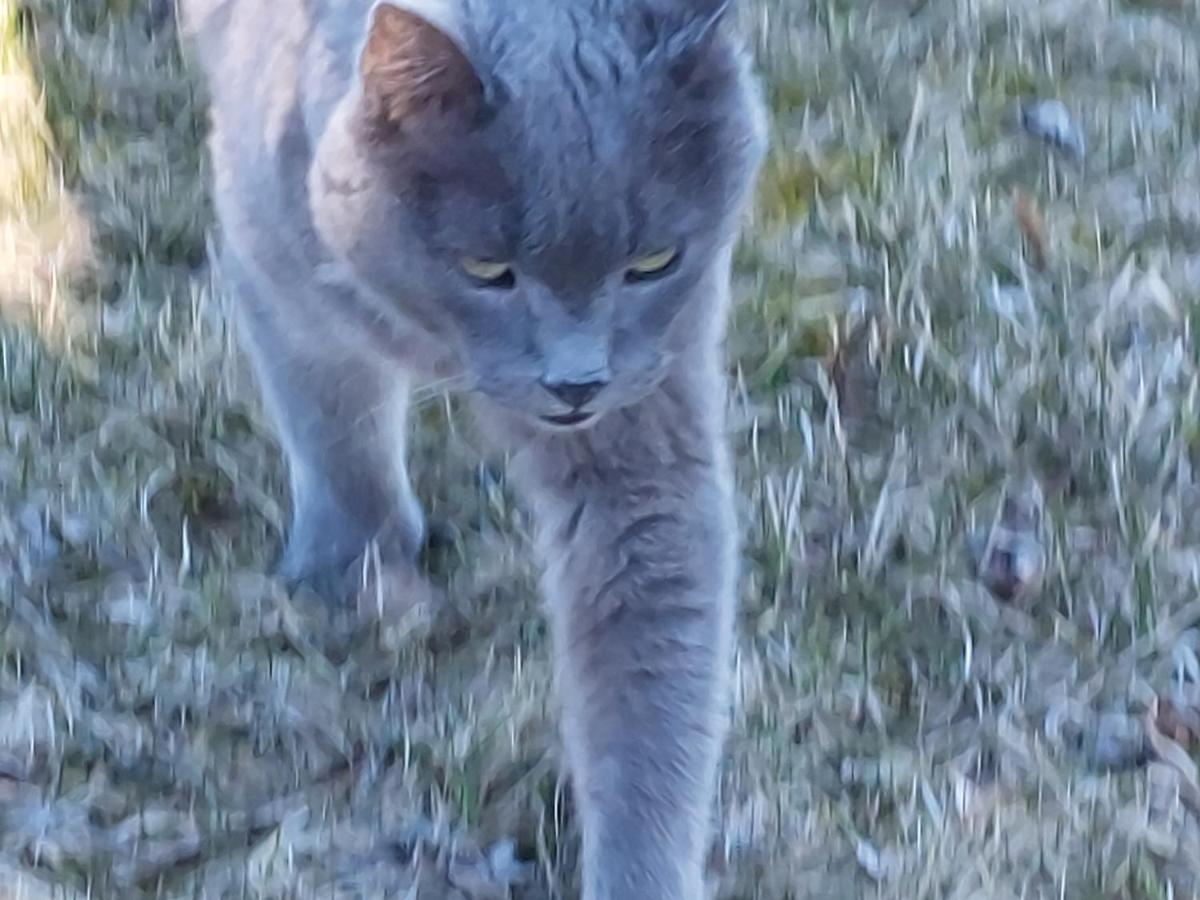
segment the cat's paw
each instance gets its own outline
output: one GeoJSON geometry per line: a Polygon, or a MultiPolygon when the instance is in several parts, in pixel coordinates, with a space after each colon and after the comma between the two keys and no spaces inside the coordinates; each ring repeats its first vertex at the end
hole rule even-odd
{"type": "Polygon", "coordinates": [[[432,519],[421,531],[421,542],[414,550],[410,539],[387,542],[339,541],[335,533],[318,545],[315,541],[293,539],[289,541],[271,573],[292,590],[305,588],[334,605],[347,605],[357,596],[365,564],[374,561],[385,569],[415,568],[418,559],[427,553],[444,551],[459,541],[459,532],[450,522],[432,519]]]}
{"type": "Polygon", "coordinates": [[[429,535],[423,513],[414,499],[385,510],[372,509],[363,497],[353,502],[314,490],[296,502],[285,548],[276,568],[276,575],[292,586],[307,586],[328,599],[345,599],[342,585],[345,573],[366,556],[385,564],[415,564],[429,535]]]}
{"type": "Polygon", "coordinates": [[[331,659],[342,661],[352,656],[382,650],[390,657],[402,646],[429,638],[439,623],[446,619],[449,607],[440,591],[411,563],[380,564],[377,557],[364,557],[344,570],[324,571],[288,586],[288,603],[305,624],[300,629],[306,641],[331,659]]]}
{"type": "Polygon", "coordinates": [[[393,651],[411,640],[426,637],[446,606],[444,595],[413,565],[401,565],[363,566],[353,590],[353,606],[357,627],[373,629],[377,635],[379,643],[393,651]]]}
{"type": "Polygon", "coordinates": [[[313,594],[332,605],[347,606],[352,596],[353,574],[355,567],[354,555],[315,554],[299,547],[294,543],[289,543],[270,573],[282,582],[293,593],[303,590],[313,594]]]}

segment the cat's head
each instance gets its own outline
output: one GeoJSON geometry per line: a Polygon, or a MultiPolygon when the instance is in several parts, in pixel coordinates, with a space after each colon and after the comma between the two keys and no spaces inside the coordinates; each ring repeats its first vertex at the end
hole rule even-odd
{"type": "Polygon", "coordinates": [[[502,405],[553,427],[582,427],[604,412],[634,403],[654,388],[681,353],[718,335],[724,310],[730,251],[740,213],[763,151],[763,116],[742,55],[723,21],[725,3],[709,0],[399,0],[377,4],[370,16],[354,86],[320,145],[310,178],[310,196],[319,232],[363,285],[451,344],[478,390],[502,405]]]}

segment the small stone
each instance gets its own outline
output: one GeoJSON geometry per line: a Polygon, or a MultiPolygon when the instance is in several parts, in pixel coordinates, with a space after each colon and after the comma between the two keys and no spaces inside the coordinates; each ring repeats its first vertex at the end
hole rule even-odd
{"type": "Polygon", "coordinates": [[[1127,715],[1115,713],[1100,714],[1093,725],[1084,734],[1084,749],[1092,763],[1102,768],[1121,769],[1143,765],[1149,757],[1145,731],[1137,719],[1127,715]]]}
{"type": "Polygon", "coordinates": [[[860,865],[869,876],[876,881],[888,881],[894,878],[899,872],[901,868],[901,862],[894,852],[887,849],[880,850],[871,842],[865,839],[859,839],[856,843],[856,857],[860,865]]]}
{"type": "Polygon", "coordinates": [[[1022,106],[1020,112],[1021,122],[1026,131],[1033,136],[1046,142],[1077,162],[1083,161],[1086,150],[1085,139],[1081,130],[1063,103],[1055,99],[1038,101],[1034,103],[1022,106]]]}
{"type": "Polygon", "coordinates": [[[17,521],[28,540],[27,546],[31,557],[35,563],[40,565],[54,560],[61,553],[61,542],[55,537],[45,516],[33,505],[25,505],[17,515],[17,521]]]}
{"type": "Polygon", "coordinates": [[[1067,708],[1058,714],[1050,713],[1047,720],[1048,735],[1068,749],[1080,754],[1092,768],[1103,770],[1120,771],[1138,767],[1147,763],[1151,757],[1145,728],[1136,717],[1120,712],[1097,713],[1077,708],[1067,708]]]}
{"type": "Polygon", "coordinates": [[[499,882],[495,879],[486,859],[473,854],[456,854],[449,864],[447,877],[451,885],[461,891],[473,900],[505,900],[508,894],[507,885],[499,882]]]}
{"type": "Polygon", "coordinates": [[[509,885],[517,885],[525,883],[530,875],[530,865],[517,859],[516,846],[512,840],[504,839],[497,842],[490,847],[487,852],[488,863],[493,877],[498,883],[509,885]]]}
{"type": "Polygon", "coordinates": [[[69,514],[64,516],[60,524],[60,529],[63,539],[73,547],[80,547],[86,544],[91,538],[93,534],[93,529],[85,517],[69,514]]]}
{"type": "Polygon", "coordinates": [[[998,527],[991,534],[983,532],[970,536],[968,547],[974,562],[977,576],[995,597],[1006,602],[1021,601],[1036,593],[1043,580],[1046,557],[1042,543],[1033,535],[998,527]]]}

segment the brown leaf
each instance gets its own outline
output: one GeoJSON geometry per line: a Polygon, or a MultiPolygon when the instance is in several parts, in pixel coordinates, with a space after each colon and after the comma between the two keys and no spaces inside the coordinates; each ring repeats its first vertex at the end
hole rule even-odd
{"type": "Polygon", "coordinates": [[[1019,187],[1013,187],[1012,200],[1016,218],[1030,250],[1035,267],[1040,270],[1046,267],[1049,257],[1049,247],[1044,219],[1035,199],[1019,187]]]}
{"type": "Polygon", "coordinates": [[[879,368],[872,345],[883,346],[888,339],[884,324],[876,320],[868,320],[851,329],[840,338],[825,359],[826,367],[837,393],[839,412],[844,422],[849,425],[860,424],[869,419],[878,412],[879,368]]]}
{"type": "Polygon", "coordinates": [[[1152,712],[1157,730],[1191,752],[1200,748],[1200,710],[1190,707],[1177,705],[1167,697],[1159,696],[1156,700],[1152,712]]]}
{"type": "Polygon", "coordinates": [[[1179,793],[1181,801],[1196,813],[1200,814],[1200,773],[1195,762],[1181,745],[1158,729],[1155,714],[1148,710],[1143,719],[1147,740],[1155,758],[1174,769],[1179,774],[1179,793]]]}

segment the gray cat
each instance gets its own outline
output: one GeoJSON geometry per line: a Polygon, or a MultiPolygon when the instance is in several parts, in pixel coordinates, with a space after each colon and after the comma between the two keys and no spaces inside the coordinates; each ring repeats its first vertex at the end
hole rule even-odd
{"type": "Polygon", "coordinates": [[[184,0],[185,14],[211,88],[215,194],[223,235],[222,269],[235,281],[241,328],[288,457],[294,516],[280,571],[293,580],[341,572],[372,542],[391,565],[409,565],[423,541],[424,523],[404,466],[406,400],[413,381],[434,380],[472,395],[484,431],[512,454],[516,477],[536,518],[545,592],[555,634],[565,738],[583,834],[583,896],[588,900],[694,900],[702,896],[716,769],[725,727],[737,553],[730,467],[725,439],[723,353],[732,245],[765,141],[763,110],[721,1],[701,0],[184,0]]]}

